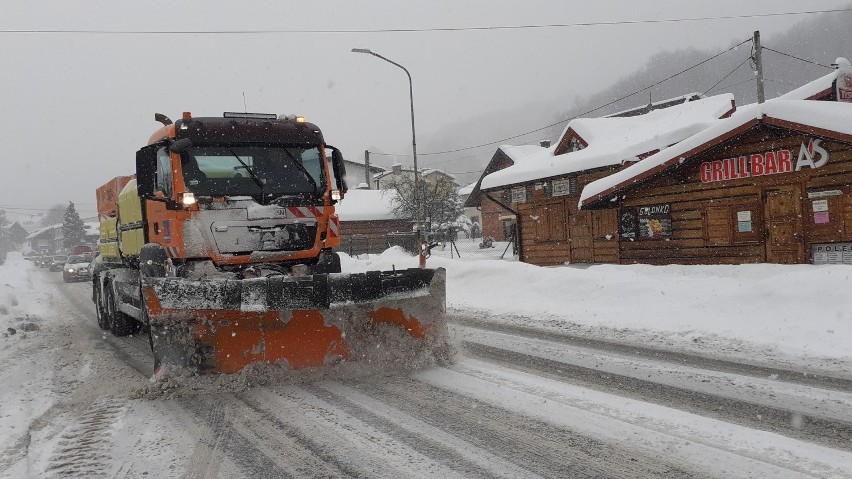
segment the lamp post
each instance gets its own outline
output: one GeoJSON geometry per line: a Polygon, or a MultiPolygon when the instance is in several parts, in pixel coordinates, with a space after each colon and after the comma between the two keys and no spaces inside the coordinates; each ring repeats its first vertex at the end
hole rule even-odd
{"type": "Polygon", "coordinates": [[[425,253],[422,242],[421,225],[421,214],[419,188],[419,173],[417,161],[416,139],[415,128],[412,78],[408,70],[403,66],[391,60],[368,49],[354,48],[350,52],[368,54],[376,57],[400,68],[408,75],[411,112],[412,143],[414,174],[414,191],[413,191],[415,203],[415,228],[417,236],[418,247],[420,258],[420,266],[424,268],[425,262],[425,253]]]}

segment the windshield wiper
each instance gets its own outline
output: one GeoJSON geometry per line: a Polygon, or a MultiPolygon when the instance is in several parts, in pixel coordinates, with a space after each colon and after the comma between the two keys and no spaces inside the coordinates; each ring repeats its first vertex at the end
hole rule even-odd
{"type": "Polygon", "coordinates": [[[318,186],[312,175],[308,171],[301,162],[296,159],[286,147],[282,148],[285,153],[301,171],[311,183],[313,190],[313,195],[316,195],[318,192],[318,186]]]}
{"type": "Polygon", "coordinates": [[[264,185],[262,181],[248,165],[230,148],[226,148],[229,153],[236,158],[239,163],[243,166],[255,183],[259,186],[261,191],[261,195],[263,195],[264,185]]]}

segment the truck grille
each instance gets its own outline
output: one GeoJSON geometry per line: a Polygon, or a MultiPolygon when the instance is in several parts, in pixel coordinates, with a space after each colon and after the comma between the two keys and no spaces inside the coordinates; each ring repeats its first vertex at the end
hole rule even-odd
{"type": "Polygon", "coordinates": [[[259,225],[240,225],[217,223],[211,224],[211,230],[218,249],[222,253],[234,254],[239,253],[249,253],[259,251],[294,251],[310,249],[315,243],[317,224],[291,223],[257,226],[259,225]]]}

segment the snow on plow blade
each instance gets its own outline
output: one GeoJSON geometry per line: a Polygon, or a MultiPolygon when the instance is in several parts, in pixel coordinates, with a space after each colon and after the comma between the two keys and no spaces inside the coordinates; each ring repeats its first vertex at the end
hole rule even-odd
{"type": "Polygon", "coordinates": [[[303,278],[275,277],[238,280],[190,280],[182,278],[144,278],[142,290],[149,323],[156,366],[170,364],[195,369],[201,372],[234,373],[252,363],[285,361],[292,369],[327,366],[346,360],[369,360],[376,350],[398,349],[402,360],[409,354],[431,354],[439,357],[448,350],[445,317],[445,269],[439,268],[351,274],[321,274],[303,278]]]}

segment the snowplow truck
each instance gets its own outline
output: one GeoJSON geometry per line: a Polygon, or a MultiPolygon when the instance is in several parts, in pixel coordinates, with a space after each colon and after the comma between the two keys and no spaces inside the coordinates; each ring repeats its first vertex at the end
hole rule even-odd
{"type": "Polygon", "coordinates": [[[156,370],[167,363],[201,372],[235,373],[253,362],[285,363],[292,368],[323,367],[366,358],[378,349],[399,348],[409,354],[438,354],[446,349],[445,296],[445,270],[423,268],[343,274],[338,254],[340,226],[334,205],[346,195],[344,163],[340,150],[326,144],[319,128],[300,117],[228,112],[221,117],[196,117],[186,112],[177,123],[158,113],[154,118],[163,124],[136,154],[136,174],[114,178],[96,190],[100,228],[99,254],[93,269],[93,294],[99,327],[119,337],[144,331],[148,333],[156,370]]]}

